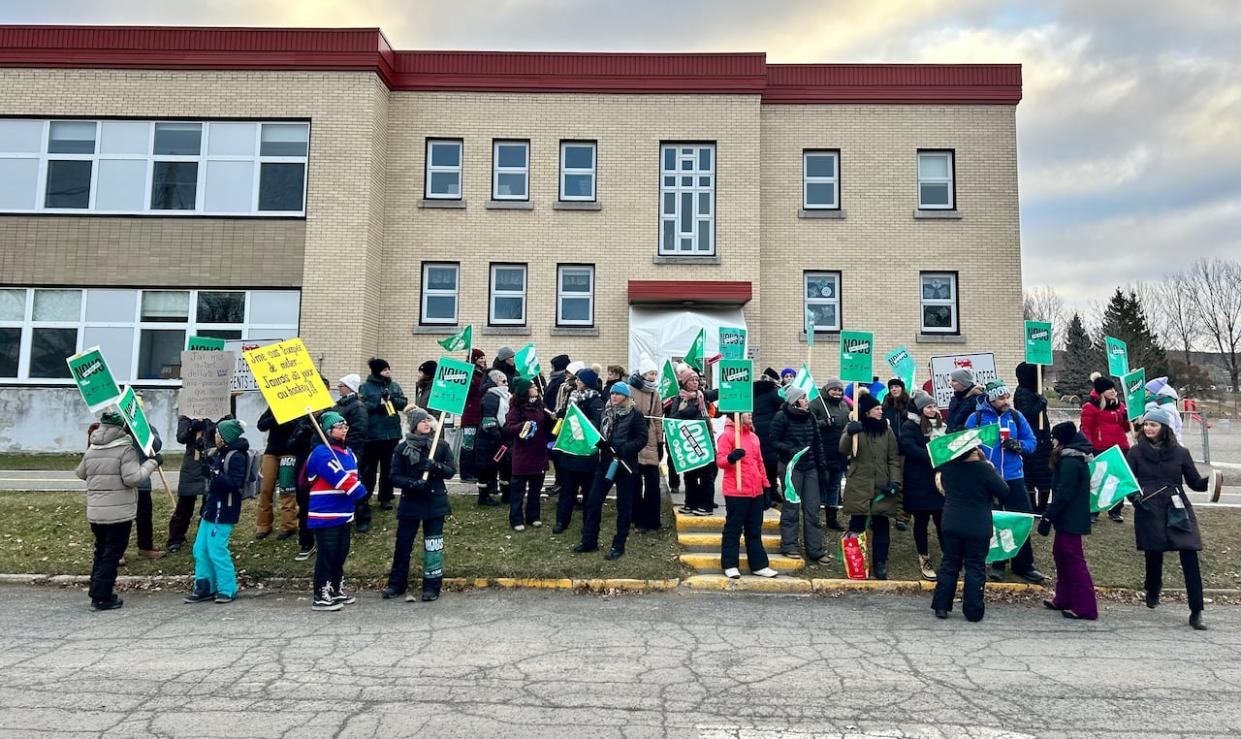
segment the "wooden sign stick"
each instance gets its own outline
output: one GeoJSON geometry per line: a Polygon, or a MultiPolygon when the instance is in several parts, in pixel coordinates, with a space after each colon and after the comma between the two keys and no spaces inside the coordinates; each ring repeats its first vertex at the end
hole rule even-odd
{"type": "MultiPolygon", "coordinates": [[[[430,449],[428,461],[433,462],[443,426],[443,421],[445,414],[442,410],[437,422],[430,449]]],[[[429,478],[429,469],[424,471],[423,478],[424,481],[429,478]]]]}
{"type": "MultiPolygon", "coordinates": [[[[734,413],[735,440],[735,449],[741,449],[741,428],[740,413],[734,413]]],[[[735,466],[735,476],[737,491],[741,493],[741,472],[740,459],[735,466]]]]}

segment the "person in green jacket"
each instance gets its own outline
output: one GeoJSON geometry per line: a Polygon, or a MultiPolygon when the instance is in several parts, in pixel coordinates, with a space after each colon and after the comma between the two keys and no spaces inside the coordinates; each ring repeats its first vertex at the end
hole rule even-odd
{"type": "Polygon", "coordinates": [[[839,441],[839,451],[849,464],[845,484],[843,511],[849,518],[848,531],[855,535],[863,533],[869,521],[872,532],[872,552],[873,572],[876,579],[886,580],[889,548],[889,520],[897,511],[897,495],[901,488],[903,471],[896,438],[883,416],[881,404],[869,393],[863,393],[858,402],[860,421],[851,422],[839,441]]]}
{"type": "Polygon", "coordinates": [[[359,519],[360,529],[363,522],[369,527],[369,496],[377,489],[380,508],[385,511],[392,510],[394,497],[393,486],[390,478],[393,453],[402,436],[400,413],[406,408],[408,401],[399,383],[392,379],[390,365],[385,359],[373,358],[369,362],[370,374],[359,390],[359,394],[368,411],[369,422],[364,449],[362,471],[362,481],[369,494],[358,507],[367,513],[365,521],[359,519]]]}

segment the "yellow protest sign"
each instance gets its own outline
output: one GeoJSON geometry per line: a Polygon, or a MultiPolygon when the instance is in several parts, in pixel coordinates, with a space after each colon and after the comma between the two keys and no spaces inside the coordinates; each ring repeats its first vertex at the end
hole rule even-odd
{"type": "Polygon", "coordinates": [[[244,352],[243,356],[278,423],[284,423],[303,415],[332,406],[333,401],[302,341],[298,337],[244,352]]]}

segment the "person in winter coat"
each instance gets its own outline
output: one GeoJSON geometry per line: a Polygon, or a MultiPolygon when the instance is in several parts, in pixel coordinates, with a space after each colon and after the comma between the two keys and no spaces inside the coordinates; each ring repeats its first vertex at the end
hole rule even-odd
{"type": "Polygon", "coordinates": [[[182,548],[192,517],[196,501],[206,493],[206,456],[212,448],[215,431],[215,423],[208,419],[193,419],[179,415],[177,422],[176,440],[185,447],[178,478],[176,503],[168,524],[168,552],[177,552],[182,548]]]}
{"type": "Polygon", "coordinates": [[[1147,392],[1145,406],[1146,410],[1158,406],[1165,406],[1171,412],[1172,428],[1178,443],[1183,445],[1183,422],[1178,407],[1179,395],[1175,388],[1170,385],[1167,377],[1160,377],[1147,382],[1146,387],[1147,392]]]}
{"type": "MultiPolygon", "coordinates": [[[[1126,406],[1119,398],[1115,382],[1095,371],[1091,376],[1093,390],[1081,410],[1080,425],[1081,431],[1090,442],[1095,454],[1100,454],[1113,446],[1119,446],[1123,453],[1130,448],[1129,435],[1132,431],[1132,426],[1128,418],[1126,406]]],[[[1123,523],[1124,500],[1120,500],[1109,511],[1109,518],[1115,523],[1123,523]]],[[[1093,517],[1096,521],[1099,513],[1094,513],[1093,517]]]]}
{"type": "Polygon", "coordinates": [[[648,442],[647,424],[633,404],[629,384],[619,381],[610,387],[609,402],[604,410],[600,431],[603,438],[597,443],[601,450],[600,464],[585,505],[581,543],[572,550],[579,553],[597,550],[603,503],[608,490],[615,482],[617,511],[616,533],[605,559],[611,561],[623,557],[635,501],[638,493],[638,455],[648,442]]]}
{"type": "MultiPolygon", "coordinates": [[[[408,588],[410,556],[420,525],[423,531],[423,542],[421,600],[427,602],[438,600],[442,587],[444,543],[443,533],[445,517],[452,513],[444,481],[455,474],[452,451],[444,440],[440,439],[433,452],[431,446],[434,439],[434,421],[426,410],[416,407],[407,413],[408,429],[405,438],[394,450],[391,481],[402,490],[397,515],[398,523],[393,560],[383,598],[390,599],[405,593],[408,588]]],[[[411,594],[405,597],[407,602],[413,602],[416,598],[411,594]]]]}
{"type": "MultiPolygon", "coordinates": [[[[562,534],[571,523],[573,511],[578,505],[578,495],[582,497],[582,506],[587,499],[599,466],[599,455],[597,451],[589,455],[579,455],[561,454],[557,469],[561,471],[561,490],[557,500],[556,521],[552,534],[562,534]]],[[[565,395],[565,405],[557,411],[558,418],[565,419],[570,406],[575,407],[584,414],[595,429],[601,428],[604,405],[603,397],[594,389],[598,379],[594,371],[578,364],[572,382],[575,388],[565,395]]],[[[561,433],[565,432],[562,424],[561,433]]]]}
{"type": "Polygon", "coordinates": [[[260,491],[257,503],[255,540],[264,540],[272,534],[275,521],[275,505],[279,506],[279,527],[278,540],[287,540],[296,534],[298,518],[295,490],[294,452],[290,444],[302,421],[298,418],[281,424],[277,423],[271,408],[266,408],[257,421],[258,430],[267,433],[266,443],[262,458],[260,491]],[[292,475],[287,475],[286,470],[292,470],[292,475]]]}
{"type": "Polygon", "coordinates": [[[960,368],[951,372],[949,382],[954,394],[949,404],[947,423],[947,432],[952,433],[965,429],[967,419],[973,414],[980,401],[985,399],[985,391],[983,386],[976,384],[972,371],[965,368],[960,368]]]}
{"type": "Polygon", "coordinates": [[[475,456],[474,451],[481,419],[481,401],[484,381],[487,370],[485,353],[478,349],[471,349],[470,360],[474,367],[465,405],[461,415],[462,435],[457,469],[461,483],[474,484],[478,482],[475,464],[475,456]]]}
{"type": "Polygon", "coordinates": [[[352,523],[355,517],[356,503],[368,493],[359,478],[356,458],[346,443],[348,425],[343,416],[333,410],[321,414],[319,422],[331,445],[317,445],[307,460],[304,473],[310,488],[309,525],[315,536],[316,563],[314,569],[312,609],[318,611],[335,611],[357,600],[343,591],[343,567],[350,550],[352,523]]]}
{"type": "Polygon", "coordinates": [[[845,399],[845,385],[839,378],[831,377],[822,386],[819,402],[811,404],[810,409],[815,418],[821,434],[825,456],[825,464],[821,478],[821,498],[826,510],[827,528],[836,531],[844,531],[844,526],[839,523],[838,516],[841,488],[844,477],[845,461],[839,451],[839,440],[850,421],[850,408],[845,399]]]}
{"type": "MultiPolygon", "coordinates": [[[[1005,481],[1011,491],[1002,506],[1003,510],[1024,513],[1032,512],[1024,480],[1023,455],[1033,452],[1038,444],[1026,418],[1012,407],[1012,397],[1007,386],[1002,381],[996,380],[988,383],[973,412],[964,423],[968,429],[997,423],[1000,428],[1000,442],[994,447],[982,446],[989,460],[1005,481]]],[[[1028,538],[1012,561],[1014,574],[1030,583],[1041,584],[1046,577],[1035,568],[1031,544],[1028,538]]],[[[994,562],[989,577],[997,581],[1005,579],[1006,562],[994,562]]]]}
{"type": "Polygon", "coordinates": [[[515,351],[509,346],[503,346],[498,349],[491,369],[500,371],[504,374],[508,383],[511,384],[516,375],[515,358],[515,351]]]}
{"type": "Polygon", "coordinates": [[[1044,512],[1050,496],[1052,476],[1050,461],[1052,444],[1050,419],[1047,413],[1047,399],[1038,392],[1037,366],[1023,362],[1016,367],[1018,386],[1014,394],[1014,407],[1032,425],[1036,441],[1035,451],[1023,455],[1024,478],[1033,510],[1040,514],[1044,512]]]}
{"type": "Polygon", "coordinates": [[[664,440],[662,421],[663,413],[663,404],[658,385],[658,369],[650,356],[644,353],[640,357],[637,371],[628,379],[635,408],[644,417],[648,427],[648,441],[639,454],[638,471],[641,483],[641,489],[634,516],[634,525],[639,534],[661,529],[661,505],[662,495],[659,462],[664,440]]]}
{"type": "MultiPolygon", "coordinates": [[[[408,401],[399,383],[392,379],[390,364],[383,359],[373,358],[367,362],[371,373],[358,391],[366,408],[368,418],[365,433],[365,451],[361,458],[362,481],[369,495],[359,507],[357,532],[364,533],[370,528],[370,494],[377,494],[380,509],[392,510],[394,496],[390,473],[393,452],[402,435],[400,415],[407,407],[408,401]]],[[[430,372],[433,379],[434,368],[430,372]]]]}
{"type": "Polygon", "coordinates": [[[975,448],[939,467],[945,499],[943,515],[943,557],[937,573],[932,605],[936,618],[946,619],[952,608],[959,577],[964,568],[964,584],[962,596],[962,610],[967,620],[974,622],[981,621],[985,614],[984,587],[987,579],[985,562],[993,533],[992,505],[1006,499],[1010,489],[979,448],[975,448]]]}
{"type": "Polygon", "coordinates": [[[930,558],[928,535],[929,522],[934,522],[936,537],[942,553],[943,548],[942,529],[942,511],[945,500],[935,485],[935,472],[928,450],[929,441],[945,434],[946,426],[932,396],[920,391],[912,397],[909,411],[898,435],[898,444],[903,460],[902,504],[907,512],[913,516],[913,536],[921,573],[925,580],[936,580],[936,570],[930,558]]]}
{"type": "Polygon", "coordinates": [[[819,515],[820,506],[819,471],[823,466],[825,457],[822,440],[817,423],[809,410],[806,392],[794,385],[785,387],[787,401],[772,423],[772,443],[780,459],[781,467],[786,469],[795,455],[804,449],[808,449],[788,475],[795,493],[800,499],[800,504],[787,500],[790,491],[784,490],[786,500],[781,510],[780,527],[781,540],[780,553],[784,556],[798,559],[802,556],[798,548],[799,519],[803,546],[808,559],[825,565],[831,558],[825,549],[819,515]]]}
{"type": "MultiPolygon", "coordinates": [[[[359,391],[362,384],[360,376],[354,373],[341,378],[338,383],[339,398],[334,409],[345,419],[348,427],[346,444],[353,452],[364,480],[367,462],[366,449],[368,444],[369,428],[371,417],[359,391]]],[[[370,495],[371,487],[367,487],[368,495],[357,503],[357,533],[368,533],[371,520],[370,495]]]]}
{"type": "Polygon", "coordinates": [[[483,387],[484,391],[480,407],[480,425],[475,444],[475,465],[478,476],[478,506],[496,506],[509,501],[511,478],[511,455],[509,451],[509,440],[504,429],[509,408],[510,396],[507,376],[500,370],[493,369],[489,371],[483,387]],[[491,496],[497,491],[497,479],[501,500],[496,500],[491,496]]]}
{"type": "Polygon", "coordinates": [[[848,532],[852,535],[859,535],[865,531],[869,522],[872,533],[872,570],[876,579],[886,580],[890,538],[888,522],[898,508],[898,494],[902,486],[903,472],[896,438],[883,416],[881,404],[869,393],[863,393],[858,401],[860,421],[851,422],[839,441],[838,450],[849,462],[844,494],[844,513],[849,516],[848,532]]]}
{"type": "Polygon", "coordinates": [[[89,445],[75,471],[78,478],[86,481],[86,505],[87,519],[95,539],[94,556],[89,589],[92,608],[96,610],[109,610],[122,607],[123,600],[114,593],[117,569],[128,543],[133,522],[137,514],[137,485],[152,474],[162,461],[162,456],[158,453],[143,463],[139,461],[121,414],[107,411],[88,433],[89,445]]]}
{"type": "MultiPolygon", "coordinates": [[[[899,438],[908,411],[913,409],[910,406],[910,396],[903,379],[894,376],[886,383],[887,392],[883,399],[883,419],[888,422],[895,437],[899,438]]],[[[894,525],[898,531],[905,531],[908,527],[908,517],[904,507],[903,498],[904,494],[903,489],[897,495],[897,509],[894,516],[894,525]]]]}
{"type": "Polygon", "coordinates": [[[238,587],[235,570],[229,545],[232,532],[240,517],[242,502],[241,496],[247,473],[249,442],[244,436],[245,424],[238,420],[225,420],[216,426],[216,452],[212,455],[208,472],[209,484],[194,544],[194,589],[184,600],[187,604],[211,601],[222,604],[230,603],[235,599],[238,587]]]}
{"type": "Polygon", "coordinates": [[[1150,609],[1158,606],[1162,585],[1163,553],[1171,550],[1179,553],[1191,612],[1189,624],[1195,629],[1203,631],[1206,627],[1202,620],[1204,597],[1198,553],[1203,547],[1196,515],[1181,483],[1195,491],[1204,492],[1209,488],[1209,479],[1200,475],[1189,450],[1177,443],[1172,428],[1172,411],[1161,407],[1147,412],[1137,444],[1128,451],[1126,458],[1141,490],[1130,497],[1134,510],[1136,547],[1145,554],[1145,573],[1146,604],[1150,609]]]}
{"type": "Polygon", "coordinates": [[[509,409],[506,417],[505,434],[513,440],[512,453],[512,474],[509,522],[514,531],[524,531],[526,526],[541,527],[540,497],[548,468],[548,446],[551,441],[554,418],[544,405],[544,400],[538,388],[529,379],[518,377],[513,383],[509,409]]]}
{"type": "Polygon", "coordinates": [[[780,387],[778,375],[773,368],[767,367],[753,384],[753,429],[759,440],[768,483],[764,490],[764,503],[767,508],[778,507],[777,497],[779,488],[777,469],[778,465],[778,455],[772,444],[770,430],[776,414],[783,407],[783,401],[778,392],[780,387]]]}
{"type": "MultiPolygon", "coordinates": [[[[567,368],[571,360],[567,354],[560,354],[553,357],[550,362],[552,370],[543,393],[545,408],[554,415],[557,414],[560,390],[567,382],[572,383],[573,379],[568,373],[567,368]]],[[[553,484],[547,488],[548,495],[553,497],[558,495],[563,480],[559,462],[561,454],[558,450],[551,450],[548,456],[554,472],[553,484]]]]}
{"type": "Polygon", "coordinates": [[[724,431],[716,440],[716,463],[723,475],[723,491],[726,513],[721,546],[721,565],[726,576],[732,579],[740,579],[739,560],[740,539],[744,531],[748,567],[752,574],[765,578],[776,577],[778,573],[769,566],[769,559],[762,542],[762,528],[765,505],[763,501],[764,490],[770,488],[761,451],[761,443],[754,431],[752,413],[741,413],[740,445],[737,441],[737,428],[732,415],[727,418],[724,431]],[[738,467],[740,471],[740,484],[738,484],[738,467]]]}
{"type": "Polygon", "coordinates": [[[415,382],[415,395],[414,402],[415,406],[430,412],[429,400],[437,368],[437,362],[433,360],[428,360],[419,365],[417,378],[415,382]]]}
{"type": "Polygon", "coordinates": [[[1053,497],[1038,525],[1038,534],[1046,536],[1055,528],[1053,551],[1057,579],[1054,598],[1042,601],[1046,608],[1061,611],[1066,618],[1096,620],[1098,613],[1093,581],[1086,562],[1082,546],[1082,536],[1090,534],[1090,464],[1093,458],[1091,444],[1072,422],[1063,422],[1052,429],[1054,444],[1052,462],[1054,466],[1053,497]]]}
{"type": "MultiPolygon", "coordinates": [[[[709,420],[706,395],[702,389],[699,376],[691,368],[685,367],[677,373],[680,389],[678,395],[666,400],[665,417],[683,420],[709,420]]],[[[708,516],[713,512],[715,507],[711,471],[708,466],[689,471],[681,475],[685,486],[685,496],[683,505],[679,511],[684,515],[708,516]]]]}
{"type": "MultiPolygon", "coordinates": [[[[308,459],[320,442],[320,436],[314,425],[319,424],[324,411],[319,411],[300,418],[288,445],[294,457],[295,483],[295,492],[298,509],[298,536],[299,552],[294,556],[294,561],[306,561],[316,554],[315,536],[309,524],[311,484],[306,480],[304,472],[308,459]]],[[[324,386],[328,386],[327,378],[323,378],[324,386]]]]}

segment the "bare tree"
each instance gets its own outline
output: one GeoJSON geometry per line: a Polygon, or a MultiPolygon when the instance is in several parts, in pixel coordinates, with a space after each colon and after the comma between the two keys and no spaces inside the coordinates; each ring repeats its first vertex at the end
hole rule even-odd
{"type": "Polygon", "coordinates": [[[1239,380],[1241,376],[1241,263],[1232,260],[1210,259],[1199,259],[1193,263],[1186,273],[1186,286],[1194,310],[1201,319],[1203,334],[1208,342],[1221,354],[1228,372],[1233,393],[1240,391],[1239,380]]]}
{"type": "Polygon", "coordinates": [[[1058,348],[1063,348],[1067,324],[1063,299],[1059,296],[1054,287],[1044,285],[1030,288],[1024,291],[1023,302],[1024,320],[1048,322],[1052,323],[1054,344],[1058,348]]]}
{"type": "Polygon", "coordinates": [[[1191,277],[1183,272],[1167,275],[1150,290],[1151,307],[1147,312],[1152,319],[1153,327],[1167,347],[1179,349],[1183,352],[1185,366],[1191,365],[1190,353],[1203,334],[1202,316],[1196,307],[1192,293],[1194,289],[1191,277]]]}

